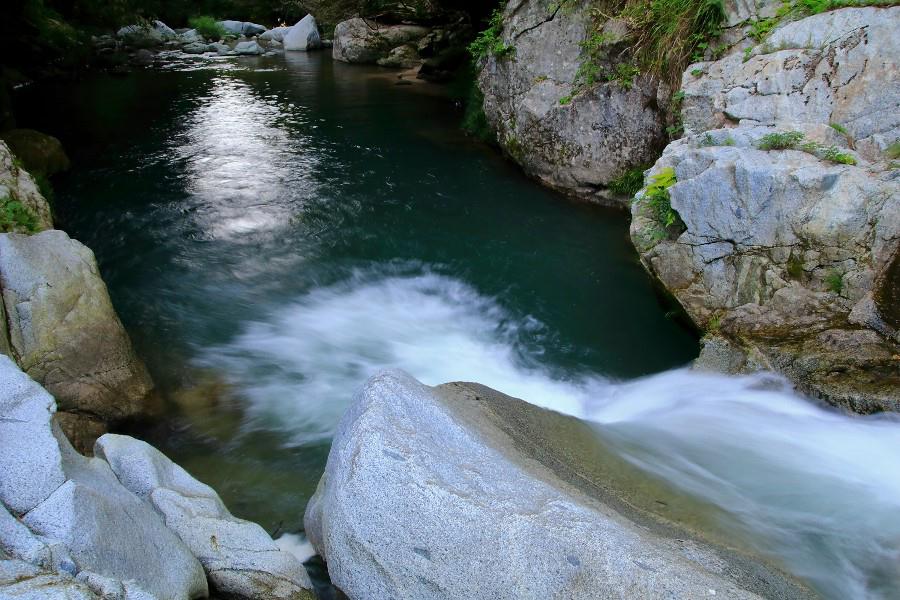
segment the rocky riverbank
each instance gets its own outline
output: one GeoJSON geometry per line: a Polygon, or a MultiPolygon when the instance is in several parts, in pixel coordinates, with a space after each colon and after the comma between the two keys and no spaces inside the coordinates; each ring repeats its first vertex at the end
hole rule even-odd
{"type": "Polygon", "coordinates": [[[893,32],[900,23],[900,8],[846,8],[810,15],[794,4],[725,2],[718,35],[695,47],[695,63],[686,67],[677,90],[662,74],[637,70],[634,47],[640,47],[631,20],[598,15],[589,1],[550,7],[527,0],[511,0],[482,37],[494,42],[482,59],[479,86],[484,95],[484,111],[504,151],[528,173],[556,189],[586,200],[632,206],[631,236],[647,270],[671,293],[707,338],[698,366],[734,373],[768,368],[788,376],[802,391],[855,412],[900,411],[900,337],[896,303],[900,254],[900,201],[897,155],[900,142],[900,102],[896,83],[900,53],[893,32]],[[640,169],[654,161],[634,202],[625,194],[640,169]],[[667,133],[678,138],[666,145],[667,133]]]}

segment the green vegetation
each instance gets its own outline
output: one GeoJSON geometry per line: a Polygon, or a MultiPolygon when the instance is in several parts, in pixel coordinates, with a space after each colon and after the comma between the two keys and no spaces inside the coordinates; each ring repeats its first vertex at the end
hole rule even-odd
{"type": "Polygon", "coordinates": [[[895,160],[900,158],[900,138],[888,146],[885,151],[887,155],[890,160],[895,160]]]}
{"type": "Polygon", "coordinates": [[[732,136],[728,135],[723,140],[718,140],[713,137],[711,133],[706,133],[699,143],[699,147],[726,146],[735,146],[736,142],[732,136]]]}
{"type": "Polygon", "coordinates": [[[844,286],[842,274],[838,270],[833,270],[828,273],[825,278],[825,284],[827,289],[832,292],[838,294],[842,292],[844,286]]]}
{"type": "Polygon", "coordinates": [[[21,202],[11,196],[8,195],[0,199],[0,232],[6,233],[13,232],[20,232],[33,233],[37,231],[38,227],[36,218],[21,202]]]}
{"type": "Polygon", "coordinates": [[[664,230],[669,230],[676,226],[684,227],[677,212],[672,208],[668,188],[678,182],[673,168],[667,167],[652,177],[639,201],[643,201],[650,209],[655,220],[662,225],[664,230]]]}
{"type": "Polygon", "coordinates": [[[792,254],[789,258],[786,265],[786,271],[791,278],[795,280],[800,280],[804,274],[804,271],[802,261],[798,256],[792,254]]]}
{"type": "Polygon", "coordinates": [[[559,104],[562,105],[567,105],[571,103],[573,99],[573,95],[569,94],[559,99],[559,104]]]}
{"type": "Polygon", "coordinates": [[[642,165],[630,169],[626,171],[618,177],[610,181],[607,186],[609,190],[619,195],[630,197],[634,197],[643,186],[643,172],[651,166],[649,165],[642,165]]]}
{"type": "Polygon", "coordinates": [[[503,13],[501,9],[497,9],[492,14],[488,22],[488,27],[479,33],[475,39],[469,44],[468,49],[473,58],[477,60],[483,59],[489,56],[493,56],[500,58],[508,57],[514,54],[515,47],[504,43],[502,39],[503,23],[503,13]]]}
{"type": "Polygon", "coordinates": [[[696,68],[691,70],[691,75],[695,77],[699,77],[703,75],[704,71],[702,69],[696,68]]]}
{"type": "Polygon", "coordinates": [[[476,139],[486,143],[496,143],[496,138],[493,130],[488,121],[483,109],[484,97],[473,78],[470,84],[468,95],[465,100],[465,110],[461,126],[465,132],[476,139]]]}
{"type": "Polygon", "coordinates": [[[791,149],[800,150],[816,156],[820,159],[839,164],[856,165],[858,160],[852,155],[842,151],[835,146],[826,147],[814,141],[804,141],[804,133],[791,131],[789,132],[778,132],[765,135],[757,142],[757,147],[762,150],[782,150],[791,149]]]}
{"type": "Polygon", "coordinates": [[[777,132],[765,135],[757,142],[758,148],[762,150],[774,150],[795,149],[800,142],[804,139],[804,134],[800,132],[792,131],[788,132],[777,132]]]}
{"type": "Polygon", "coordinates": [[[210,16],[198,16],[189,19],[189,26],[195,29],[201,35],[208,40],[218,40],[224,38],[226,31],[224,27],[214,18],[210,16]]]}

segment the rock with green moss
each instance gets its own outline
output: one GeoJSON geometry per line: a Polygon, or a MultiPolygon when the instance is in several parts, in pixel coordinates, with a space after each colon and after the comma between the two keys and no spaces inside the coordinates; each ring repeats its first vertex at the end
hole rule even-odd
{"type": "Polygon", "coordinates": [[[22,162],[13,154],[5,143],[0,140],[0,231],[28,233],[49,229],[53,226],[50,207],[47,201],[40,192],[37,183],[25,169],[22,162]]]}
{"type": "Polygon", "coordinates": [[[48,177],[66,170],[70,167],[70,162],[59,140],[52,136],[30,129],[14,129],[0,133],[0,137],[12,152],[21,162],[24,168],[33,174],[40,174],[48,177]]]}
{"type": "Polygon", "coordinates": [[[894,81],[900,60],[900,46],[894,33],[900,24],[900,8],[844,8],[776,26],[765,39],[777,46],[752,45],[746,61],[737,54],[689,68],[683,77],[685,137],[669,145],[649,174],[671,169],[676,180],[667,191],[669,204],[682,226],[668,230],[642,192],[633,206],[631,234],[645,267],[673,294],[698,326],[711,333],[697,366],[735,372],[764,368],[783,373],[803,391],[854,412],[900,411],[900,316],[895,304],[900,281],[900,185],[889,159],[889,145],[900,136],[900,97],[894,81]]]}
{"type": "Polygon", "coordinates": [[[621,205],[624,196],[609,189],[610,184],[630,168],[653,161],[666,143],[665,89],[661,89],[658,79],[639,72],[629,64],[625,38],[628,28],[624,21],[612,18],[598,27],[590,2],[550,3],[534,0],[508,2],[502,16],[498,47],[505,51],[485,53],[478,82],[484,97],[484,111],[500,143],[528,174],[556,189],[587,200],[621,205]]]}
{"type": "MultiPolygon", "coordinates": [[[[7,323],[11,354],[26,373],[45,387],[57,399],[60,409],[96,422],[109,423],[144,414],[150,410],[152,382],[143,364],[134,353],[129,339],[115,312],[91,250],[60,231],[51,229],[34,235],[0,234],[0,282],[7,323]]],[[[85,439],[88,448],[93,439],[85,439]]],[[[69,423],[77,429],[78,421],[69,423]]]]}

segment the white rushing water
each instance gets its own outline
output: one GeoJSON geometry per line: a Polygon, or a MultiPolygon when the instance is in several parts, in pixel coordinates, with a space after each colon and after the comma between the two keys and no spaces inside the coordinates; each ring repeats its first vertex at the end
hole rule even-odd
{"type": "Polygon", "coordinates": [[[772,376],[730,377],[702,374],[683,369],[624,383],[585,373],[565,375],[541,366],[539,351],[524,349],[522,339],[540,340],[542,324],[512,317],[497,304],[458,280],[428,272],[412,275],[360,272],[341,285],[317,289],[262,322],[254,323],[230,345],[212,351],[207,361],[229,373],[249,402],[252,416],[258,426],[278,426],[295,433],[297,444],[327,439],[360,383],[381,368],[398,366],[429,385],[458,380],[476,381],[532,403],[593,421],[601,435],[636,466],[724,509],[733,521],[727,524],[763,553],[774,557],[830,598],[900,598],[900,422],[883,417],[853,418],[822,408],[801,397],[772,376]]]}

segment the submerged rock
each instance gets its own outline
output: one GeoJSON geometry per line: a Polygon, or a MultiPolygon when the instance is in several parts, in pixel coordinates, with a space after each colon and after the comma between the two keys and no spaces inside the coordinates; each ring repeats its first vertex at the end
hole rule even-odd
{"type": "Polygon", "coordinates": [[[610,490],[596,436],[587,425],[474,384],[451,384],[430,388],[399,372],[386,372],[371,378],[344,417],[335,436],[325,472],[305,514],[305,529],[310,540],[327,562],[332,581],[352,598],[699,598],[704,597],[757,598],[756,591],[770,597],[807,598],[807,592],[761,564],[700,541],[668,522],[664,525],[632,509],[610,490]]]}
{"type": "Polygon", "coordinates": [[[308,14],[299,21],[286,32],[282,37],[283,44],[286,51],[306,51],[322,47],[316,21],[313,16],[308,14]]]}
{"type": "Polygon", "coordinates": [[[141,441],[126,436],[106,434],[97,441],[95,455],[107,461],[122,484],[134,494],[150,503],[164,518],[167,526],[175,532],[201,561],[214,592],[228,598],[252,600],[263,598],[293,600],[313,599],[312,586],[304,567],[294,556],[279,549],[269,535],[258,524],[234,518],[213,489],[199,482],[153,447],[141,441]]]}
{"type": "Polygon", "coordinates": [[[483,110],[505,153],[522,166],[526,173],[551,187],[578,198],[609,204],[620,204],[628,200],[609,191],[608,184],[628,170],[655,160],[666,143],[666,115],[659,97],[666,95],[655,78],[638,74],[607,80],[601,73],[614,73],[626,63],[627,53],[623,36],[628,29],[622,21],[609,20],[602,30],[606,58],[595,81],[586,83],[578,77],[584,58],[582,45],[590,34],[593,20],[590,3],[576,2],[565,7],[536,0],[512,0],[506,4],[500,41],[506,50],[484,57],[477,84],[484,97],[483,110]]]}
{"type": "Polygon", "coordinates": [[[144,366],[134,353],[129,338],[115,312],[91,251],[61,231],[51,230],[30,236],[18,234],[0,234],[0,278],[11,352],[22,369],[54,394],[62,410],[94,417],[106,423],[146,413],[149,409],[149,397],[153,384],[144,366]]]}
{"type": "Polygon", "coordinates": [[[896,30],[900,23],[900,8],[843,8],[782,25],[749,52],[691,66],[683,79],[685,137],[669,145],[648,175],[648,184],[663,174],[673,184],[662,192],[645,188],[632,208],[631,235],[646,268],[673,294],[696,324],[710,334],[697,366],[737,372],[766,368],[781,372],[807,393],[857,412],[900,411],[900,323],[890,290],[900,288],[900,181],[885,149],[900,138],[900,90],[895,83],[900,57],[896,30]]]}
{"type": "Polygon", "coordinates": [[[386,25],[356,17],[340,23],[335,28],[332,50],[333,59],[353,63],[375,63],[379,59],[387,56],[391,50],[409,42],[414,42],[422,38],[429,33],[430,29],[426,27],[414,25],[386,25]]]}

